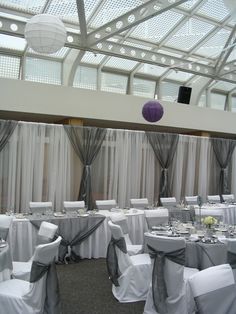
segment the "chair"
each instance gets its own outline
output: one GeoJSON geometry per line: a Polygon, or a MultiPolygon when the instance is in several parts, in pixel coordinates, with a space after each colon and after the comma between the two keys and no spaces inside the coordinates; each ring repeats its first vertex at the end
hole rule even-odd
{"type": "Polygon", "coordinates": [[[198,196],[185,196],[185,203],[188,205],[198,205],[198,196]]]}
{"type": "Polygon", "coordinates": [[[159,209],[150,210],[146,210],[144,211],[146,220],[148,227],[149,230],[152,230],[152,227],[163,225],[167,225],[169,221],[169,213],[167,208],[157,208],[159,209]]]}
{"type": "MultiPolygon", "coordinates": [[[[32,257],[26,262],[14,262],[13,260],[13,266],[12,277],[18,279],[29,281],[30,277],[30,273],[32,265],[32,260],[33,262],[36,252],[36,248],[35,251],[32,257]]],[[[58,228],[58,226],[54,224],[47,222],[43,221],[40,226],[40,228],[38,232],[37,244],[39,245],[48,243],[53,241],[55,235],[58,228]]]]}
{"type": "Polygon", "coordinates": [[[228,202],[229,203],[233,203],[235,200],[234,194],[222,194],[223,201],[227,203],[228,202]]]}
{"type": "Polygon", "coordinates": [[[207,201],[210,203],[220,203],[221,201],[221,200],[219,195],[208,195],[207,197],[207,201]]]}
{"type": "Polygon", "coordinates": [[[129,236],[128,229],[127,217],[122,213],[113,213],[110,217],[111,220],[113,224],[119,225],[121,229],[122,237],[124,237],[126,243],[128,255],[134,255],[139,254],[143,252],[143,245],[133,245],[132,241],[131,241],[129,236]]]}
{"type": "Polygon", "coordinates": [[[210,313],[219,314],[235,314],[236,304],[236,286],[235,281],[232,270],[229,264],[222,264],[217,266],[211,267],[203,270],[189,278],[189,284],[191,288],[194,299],[196,303],[198,313],[201,314],[212,314],[210,313]]]}
{"type": "Polygon", "coordinates": [[[198,271],[198,269],[186,267],[184,267],[185,259],[185,251],[186,243],[184,238],[172,238],[161,236],[155,236],[151,234],[145,234],[145,240],[150,253],[150,254],[154,256],[154,261],[152,277],[152,283],[149,288],[149,292],[144,309],[144,314],[168,313],[169,314],[191,314],[194,310],[194,303],[189,294],[188,295],[187,279],[198,271]]]}
{"type": "Polygon", "coordinates": [[[116,207],[117,205],[116,200],[114,199],[110,199],[112,200],[97,200],[95,201],[96,205],[99,210],[111,210],[111,209],[116,207]]]}
{"type": "Polygon", "coordinates": [[[162,206],[166,207],[171,206],[176,206],[177,204],[176,198],[174,197],[168,197],[164,198],[160,198],[160,199],[162,206]]]}
{"type": "Polygon", "coordinates": [[[9,229],[11,225],[13,218],[14,217],[6,215],[2,214],[4,215],[0,215],[0,239],[7,241],[6,240],[8,235],[9,229]]]}
{"type": "Polygon", "coordinates": [[[130,256],[128,255],[126,246],[124,238],[123,238],[120,226],[114,224],[110,221],[107,222],[109,226],[112,234],[112,238],[108,246],[107,253],[107,265],[109,276],[113,283],[112,288],[112,292],[115,298],[120,302],[134,302],[144,300],[146,299],[147,294],[151,279],[151,262],[150,258],[148,254],[141,254],[130,256]]]}
{"type": "Polygon", "coordinates": [[[31,271],[31,282],[18,279],[7,280],[0,283],[0,314],[12,313],[17,314],[39,314],[44,313],[44,308],[48,299],[56,305],[59,302],[49,294],[57,291],[57,287],[48,289],[47,284],[52,284],[57,285],[57,280],[56,273],[54,272],[55,278],[51,277],[55,268],[53,269],[54,260],[58,250],[59,245],[61,241],[61,237],[58,237],[55,241],[47,244],[39,245],[36,249],[33,262],[34,262],[31,271]],[[46,271],[39,273],[43,268],[46,271]],[[52,266],[47,270],[48,265],[52,266]],[[37,279],[34,274],[38,275],[37,279]],[[50,276],[46,275],[50,272],[50,276]]]}
{"type": "Polygon", "coordinates": [[[63,204],[64,205],[64,209],[66,212],[67,213],[75,212],[79,209],[84,209],[85,207],[85,202],[83,201],[64,201],[63,204]]]}
{"type": "Polygon", "coordinates": [[[30,202],[29,205],[30,210],[34,216],[36,213],[36,215],[39,214],[39,215],[46,214],[46,211],[52,211],[52,202],[30,202]]]}
{"type": "Polygon", "coordinates": [[[146,198],[141,198],[137,199],[130,199],[130,201],[131,207],[139,209],[143,209],[148,207],[149,206],[148,199],[146,198]]]}

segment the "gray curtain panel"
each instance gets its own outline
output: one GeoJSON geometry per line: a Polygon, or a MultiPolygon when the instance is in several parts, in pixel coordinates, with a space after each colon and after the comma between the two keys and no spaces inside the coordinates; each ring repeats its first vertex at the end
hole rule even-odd
{"type": "Polygon", "coordinates": [[[79,157],[84,166],[81,181],[79,195],[79,200],[84,200],[88,208],[88,209],[92,209],[93,205],[92,195],[91,180],[91,165],[95,159],[101,147],[106,134],[106,129],[99,128],[93,127],[85,127],[71,126],[65,125],[64,128],[76,153],[79,157]]]}
{"type": "Polygon", "coordinates": [[[17,121],[5,120],[0,120],[0,152],[4,148],[12,134],[14,130],[17,125],[18,122],[17,121]]]}
{"type": "Polygon", "coordinates": [[[170,189],[168,179],[168,170],[172,162],[174,155],[176,151],[179,138],[178,134],[161,133],[151,132],[146,132],[146,135],[153,149],[154,153],[160,164],[162,169],[161,172],[160,184],[159,193],[159,198],[162,197],[166,197],[170,196],[170,189]]]}
{"type": "Polygon", "coordinates": [[[227,169],[232,157],[236,143],[236,141],[234,140],[226,139],[222,139],[212,138],[211,141],[213,149],[214,152],[218,163],[221,169],[220,168],[219,189],[219,194],[221,197],[221,201],[222,199],[222,194],[228,194],[230,193],[229,184],[229,179],[227,169]]]}

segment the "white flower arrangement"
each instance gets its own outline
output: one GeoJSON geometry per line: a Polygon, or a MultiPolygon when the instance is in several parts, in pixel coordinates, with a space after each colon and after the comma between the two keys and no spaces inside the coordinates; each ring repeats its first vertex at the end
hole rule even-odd
{"type": "Polygon", "coordinates": [[[211,216],[208,216],[203,219],[203,224],[204,224],[210,228],[211,226],[217,223],[217,219],[211,216]]]}

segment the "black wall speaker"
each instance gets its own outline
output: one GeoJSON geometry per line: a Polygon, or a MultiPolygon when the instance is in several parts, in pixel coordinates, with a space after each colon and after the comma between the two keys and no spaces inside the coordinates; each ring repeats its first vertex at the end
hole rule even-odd
{"type": "Polygon", "coordinates": [[[187,104],[191,103],[190,102],[191,95],[192,89],[191,87],[180,86],[179,89],[177,102],[187,104]]]}

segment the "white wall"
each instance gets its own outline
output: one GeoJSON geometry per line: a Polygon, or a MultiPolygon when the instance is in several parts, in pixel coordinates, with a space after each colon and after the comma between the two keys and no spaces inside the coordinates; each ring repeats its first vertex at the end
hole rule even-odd
{"type": "MultiPolygon", "coordinates": [[[[18,80],[4,79],[0,78],[0,118],[1,116],[1,110],[19,112],[33,113],[71,117],[96,119],[135,123],[148,124],[141,115],[143,104],[149,99],[128,95],[122,95],[105,92],[85,90],[71,87],[57,86],[30,82],[18,80]]],[[[208,108],[204,108],[176,103],[161,101],[164,108],[164,116],[156,125],[169,127],[173,127],[187,129],[236,134],[236,113],[225,112],[208,108]]]]}

